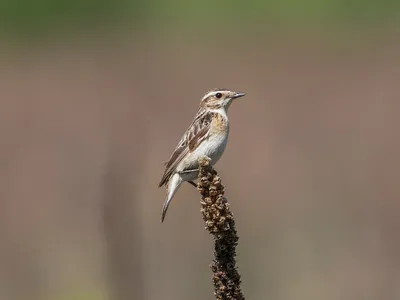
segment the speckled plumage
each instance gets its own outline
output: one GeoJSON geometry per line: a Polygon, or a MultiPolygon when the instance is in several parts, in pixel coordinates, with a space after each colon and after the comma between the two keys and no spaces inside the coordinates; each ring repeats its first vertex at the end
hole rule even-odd
{"type": "Polygon", "coordinates": [[[220,159],[227,145],[229,132],[229,123],[227,111],[233,99],[241,97],[245,95],[244,93],[238,93],[224,89],[216,89],[207,93],[201,100],[199,110],[192,123],[183,136],[172,154],[166,166],[164,173],[158,186],[166,185],[168,194],[163,207],[161,221],[163,221],[170,202],[181,184],[185,181],[192,181],[197,178],[198,170],[198,162],[201,157],[206,156],[210,158],[212,166],[220,159]]]}

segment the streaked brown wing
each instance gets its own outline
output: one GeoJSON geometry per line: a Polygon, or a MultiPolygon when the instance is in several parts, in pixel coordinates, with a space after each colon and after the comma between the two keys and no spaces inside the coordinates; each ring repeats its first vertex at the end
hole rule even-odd
{"type": "Polygon", "coordinates": [[[160,187],[168,182],[169,178],[176,169],[178,165],[189,152],[193,152],[201,143],[206,138],[209,131],[213,113],[202,109],[200,109],[191,125],[187,130],[176,148],[170,158],[166,166],[164,174],[159,184],[159,188],[160,187]]]}
{"type": "Polygon", "coordinates": [[[201,128],[198,133],[190,140],[189,145],[189,151],[192,152],[200,145],[202,141],[206,138],[209,131],[209,126],[201,128]]]}

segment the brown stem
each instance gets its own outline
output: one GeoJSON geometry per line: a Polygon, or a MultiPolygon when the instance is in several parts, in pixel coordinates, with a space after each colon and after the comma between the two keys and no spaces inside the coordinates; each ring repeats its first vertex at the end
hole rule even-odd
{"type": "Polygon", "coordinates": [[[241,281],[236,265],[236,248],[239,238],[236,231],[234,218],[227,200],[224,196],[224,187],[219,176],[217,176],[217,172],[213,169],[208,158],[202,158],[199,162],[200,166],[198,188],[201,195],[201,209],[207,230],[212,234],[215,242],[214,259],[211,268],[213,272],[213,280],[215,292],[214,292],[216,299],[223,300],[231,299],[240,300],[244,300],[245,298],[241,291],[240,285],[241,281]]]}

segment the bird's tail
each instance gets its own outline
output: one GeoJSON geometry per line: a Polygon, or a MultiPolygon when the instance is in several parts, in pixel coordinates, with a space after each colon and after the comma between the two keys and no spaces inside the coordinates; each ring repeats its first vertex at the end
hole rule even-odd
{"type": "Polygon", "coordinates": [[[179,174],[175,174],[169,179],[168,186],[168,194],[166,199],[163,205],[161,218],[161,222],[163,222],[165,218],[169,205],[176,192],[182,183],[182,179],[180,175],[179,174]]]}

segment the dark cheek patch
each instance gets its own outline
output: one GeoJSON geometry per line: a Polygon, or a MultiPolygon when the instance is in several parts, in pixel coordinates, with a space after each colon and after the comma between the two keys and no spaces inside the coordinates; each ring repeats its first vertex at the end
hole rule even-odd
{"type": "Polygon", "coordinates": [[[221,101],[225,100],[226,96],[227,95],[223,95],[220,99],[216,98],[216,96],[212,96],[204,100],[204,104],[201,106],[206,107],[207,107],[211,109],[217,109],[222,107],[221,102],[221,101]]]}

